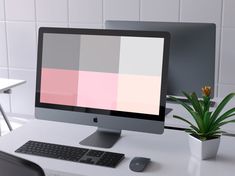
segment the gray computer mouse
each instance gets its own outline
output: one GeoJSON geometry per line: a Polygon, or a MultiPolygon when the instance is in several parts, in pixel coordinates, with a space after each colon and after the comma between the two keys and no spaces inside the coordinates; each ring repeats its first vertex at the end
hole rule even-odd
{"type": "Polygon", "coordinates": [[[129,165],[130,170],[134,171],[135,172],[140,172],[144,171],[144,170],[149,163],[150,162],[150,158],[140,157],[134,157],[131,161],[129,165]]]}

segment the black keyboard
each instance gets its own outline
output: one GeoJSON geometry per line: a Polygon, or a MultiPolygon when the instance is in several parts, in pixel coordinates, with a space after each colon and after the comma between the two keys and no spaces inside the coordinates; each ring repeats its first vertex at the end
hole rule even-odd
{"type": "Polygon", "coordinates": [[[94,165],[105,166],[115,168],[118,164],[124,157],[124,154],[120,153],[116,153],[90,149],[61,145],[48,143],[33,141],[28,141],[28,142],[15,151],[15,152],[20,153],[34,155],[52,158],[70,161],[82,163],[92,164],[94,165]]]}

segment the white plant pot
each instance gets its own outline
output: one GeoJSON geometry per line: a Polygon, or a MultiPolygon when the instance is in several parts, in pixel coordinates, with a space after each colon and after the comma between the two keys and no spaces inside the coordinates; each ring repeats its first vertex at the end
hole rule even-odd
{"type": "Polygon", "coordinates": [[[198,158],[203,160],[215,157],[217,154],[220,142],[220,137],[218,138],[208,140],[204,141],[202,141],[196,138],[191,135],[187,135],[189,136],[189,144],[190,150],[192,155],[198,158]]]}

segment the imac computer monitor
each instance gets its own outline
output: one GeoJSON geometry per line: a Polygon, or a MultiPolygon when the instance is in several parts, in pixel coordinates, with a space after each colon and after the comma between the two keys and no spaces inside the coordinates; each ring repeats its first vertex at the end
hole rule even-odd
{"type": "MultiPolygon", "coordinates": [[[[154,22],[120,21],[106,21],[105,26],[106,29],[118,29],[133,30],[156,31],[167,31],[171,34],[170,50],[169,61],[168,76],[167,91],[167,95],[182,96],[182,91],[189,92],[189,93],[196,92],[199,97],[202,97],[201,90],[202,86],[211,86],[215,91],[215,49],[216,29],[216,25],[211,23],[192,23],[170,22],[154,22]]],[[[214,94],[214,90],[211,95],[213,98],[214,94]]]]}
{"type": "Polygon", "coordinates": [[[40,28],[39,33],[36,95],[36,105],[35,112],[36,118],[40,119],[72,123],[97,126],[98,128],[96,132],[80,142],[81,144],[100,147],[110,147],[117,141],[120,136],[121,129],[160,134],[164,132],[164,121],[166,94],[166,89],[170,34],[166,32],[137,31],[89,29],[53,28],[40,28]]]}

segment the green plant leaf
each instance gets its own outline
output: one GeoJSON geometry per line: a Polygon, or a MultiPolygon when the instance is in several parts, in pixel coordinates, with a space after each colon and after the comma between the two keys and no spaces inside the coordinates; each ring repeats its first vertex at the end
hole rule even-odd
{"type": "Polygon", "coordinates": [[[214,133],[218,131],[220,131],[220,127],[218,126],[216,126],[216,127],[207,131],[206,134],[209,134],[214,133]]]}
{"type": "Polygon", "coordinates": [[[211,124],[209,130],[213,130],[213,129],[221,126],[220,123],[221,123],[226,119],[230,117],[235,116],[235,112],[234,114],[231,114],[225,117],[223,118],[225,119],[218,121],[220,120],[217,120],[211,124]]]}
{"type": "Polygon", "coordinates": [[[197,133],[201,132],[200,131],[197,127],[193,125],[194,126],[191,125],[190,127],[197,133]]]}
{"type": "Polygon", "coordinates": [[[203,131],[204,129],[202,120],[199,116],[197,112],[196,112],[188,105],[180,100],[178,100],[178,99],[174,97],[170,97],[171,99],[179,103],[180,104],[191,114],[195,121],[200,131],[203,131]]]}
{"type": "Polygon", "coordinates": [[[221,130],[220,129],[219,123],[215,123],[211,126],[210,127],[208,130],[208,132],[213,131],[221,130]]]}
{"type": "MultiPolygon", "coordinates": [[[[174,101],[180,104],[184,107],[186,108],[184,109],[187,109],[189,111],[193,111],[193,109],[188,105],[182,101],[174,97],[170,96],[169,98],[174,101]]],[[[190,100],[189,99],[189,101],[190,101],[190,100]]]]}
{"type": "Polygon", "coordinates": [[[195,92],[193,94],[192,92],[191,99],[192,105],[195,111],[198,112],[199,116],[202,117],[203,117],[203,110],[197,96],[195,92]]]}
{"type": "Polygon", "coordinates": [[[200,100],[199,101],[201,108],[202,106],[203,114],[205,110],[205,108],[204,101],[200,100]]]}
{"type": "Polygon", "coordinates": [[[184,94],[184,95],[189,101],[192,105],[195,111],[199,113],[201,116],[202,114],[203,108],[201,107],[203,107],[198,99],[198,98],[195,92],[193,92],[191,96],[187,93],[183,91],[182,93],[184,94]]]}
{"type": "Polygon", "coordinates": [[[189,129],[184,130],[188,133],[196,133],[194,130],[190,129],[189,129]]]}
{"type": "Polygon", "coordinates": [[[177,115],[173,115],[173,117],[181,120],[187,123],[191,126],[194,126],[192,123],[184,118],[177,115]]]}
{"type": "Polygon", "coordinates": [[[184,95],[189,101],[190,103],[192,99],[192,98],[189,94],[183,91],[182,92],[184,95]]]}
{"type": "Polygon", "coordinates": [[[213,113],[209,111],[211,102],[209,96],[204,96],[202,100],[199,100],[196,94],[194,93],[190,95],[184,91],[183,93],[187,99],[188,99],[192,106],[191,106],[180,100],[174,97],[169,97],[173,100],[181,105],[190,113],[193,118],[195,122],[195,125],[189,121],[182,117],[174,115],[173,117],[183,121],[190,125],[190,129],[188,129],[185,131],[200,139],[208,139],[220,136],[223,133],[220,129],[220,127],[228,123],[235,123],[235,120],[231,120],[223,121],[230,117],[235,115],[235,108],[233,108],[227,111],[221,115],[220,114],[229,101],[235,96],[235,93],[232,93],[226,96],[221,102],[213,113]]]}
{"type": "Polygon", "coordinates": [[[200,101],[204,104],[202,105],[203,107],[203,112],[205,113],[207,110],[208,112],[211,104],[210,97],[208,96],[203,96],[203,101],[200,101]]]}
{"type": "Polygon", "coordinates": [[[199,128],[198,128],[189,121],[182,117],[175,115],[173,115],[173,117],[183,121],[189,124],[191,128],[197,132],[197,133],[200,132],[199,128]]]}
{"type": "Polygon", "coordinates": [[[211,131],[205,134],[206,137],[207,135],[207,138],[210,138],[214,136],[220,135],[223,133],[219,130],[215,130],[217,131],[211,131]]]}
{"type": "Polygon", "coordinates": [[[186,132],[195,137],[199,139],[199,137],[197,133],[193,132],[186,131],[186,132]]]}
{"type": "Polygon", "coordinates": [[[203,124],[203,120],[197,112],[193,111],[192,110],[191,114],[195,121],[199,129],[199,131],[204,132],[205,132],[205,129],[203,124]]]}
{"type": "Polygon", "coordinates": [[[227,111],[219,117],[216,119],[215,123],[217,123],[221,122],[226,119],[235,115],[235,114],[231,114],[235,112],[235,108],[233,108],[227,111]]]}
{"type": "Polygon", "coordinates": [[[222,126],[229,123],[235,123],[235,120],[228,120],[230,121],[226,121],[219,123],[219,126],[222,126]]]}
{"type": "Polygon", "coordinates": [[[203,120],[203,124],[204,126],[205,132],[209,130],[210,126],[211,117],[210,119],[212,112],[210,112],[206,111],[204,114],[203,120]]]}
{"type": "Polygon", "coordinates": [[[218,116],[225,106],[235,95],[235,93],[231,93],[229,94],[223,99],[214,112],[211,117],[212,119],[211,123],[212,123],[216,120],[218,116]]]}
{"type": "Polygon", "coordinates": [[[191,129],[187,129],[184,131],[196,137],[198,137],[198,133],[191,129]]]}
{"type": "Polygon", "coordinates": [[[235,119],[233,120],[223,121],[219,123],[214,123],[212,127],[211,126],[210,131],[216,130],[220,128],[220,127],[229,123],[235,123],[235,119]]]}

